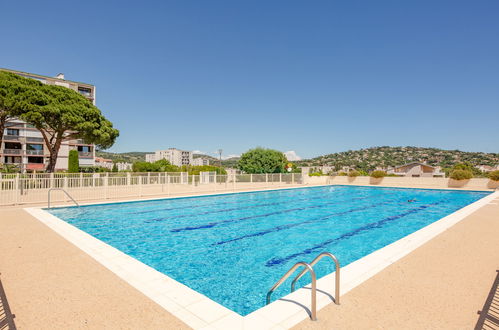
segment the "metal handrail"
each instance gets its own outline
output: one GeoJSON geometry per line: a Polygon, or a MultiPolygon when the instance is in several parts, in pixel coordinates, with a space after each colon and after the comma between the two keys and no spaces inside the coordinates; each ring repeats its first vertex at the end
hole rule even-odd
{"type": "MultiPolygon", "coordinates": [[[[338,259],[332,254],[328,252],[324,252],[320,254],[309,264],[313,267],[316,264],[324,257],[328,257],[332,259],[334,261],[336,270],[335,279],[335,304],[339,305],[340,303],[340,265],[338,259]]],[[[298,280],[302,277],[303,277],[307,270],[303,269],[292,282],[291,285],[291,292],[295,292],[295,285],[298,280]]]]}
{"type": "Polygon", "coordinates": [[[69,197],[78,207],[80,206],[76,201],[65,189],[61,188],[50,188],[48,191],[48,207],[50,210],[51,200],[51,192],[55,190],[59,190],[64,192],[68,198],[69,197]]]}
{"type": "Polygon", "coordinates": [[[266,298],[266,305],[270,304],[271,295],[297,268],[301,266],[306,267],[302,272],[304,273],[308,271],[311,275],[312,279],[311,304],[311,320],[313,321],[317,320],[316,315],[316,276],[312,266],[304,262],[298,262],[292,267],[291,267],[281,279],[275,283],[273,287],[268,291],[266,298]]]}

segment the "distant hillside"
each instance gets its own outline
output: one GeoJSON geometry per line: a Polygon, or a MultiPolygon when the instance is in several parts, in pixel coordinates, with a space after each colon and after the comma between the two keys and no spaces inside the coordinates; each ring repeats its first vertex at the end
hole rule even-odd
{"type": "Polygon", "coordinates": [[[361,170],[371,170],[377,167],[392,167],[415,161],[427,163],[434,166],[451,167],[455,164],[461,162],[469,162],[474,165],[488,165],[493,166],[499,164],[499,153],[467,152],[456,150],[446,150],[434,148],[410,147],[385,147],[375,147],[353,151],[351,150],[343,152],[330,154],[306,160],[295,162],[300,166],[311,166],[328,165],[336,167],[337,170],[344,166],[352,166],[361,170]]]}
{"type": "Polygon", "coordinates": [[[153,152],[134,152],[116,153],[101,151],[96,151],[96,156],[108,159],[110,159],[116,162],[126,162],[133,163],[139,161],[145,161],[145,154],[151,153],[153,152]]]}

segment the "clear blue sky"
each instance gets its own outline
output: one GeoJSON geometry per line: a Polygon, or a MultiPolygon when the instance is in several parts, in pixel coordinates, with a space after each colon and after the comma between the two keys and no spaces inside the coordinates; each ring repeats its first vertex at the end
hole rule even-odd
{"type": "Polygon", "coordinates": [[[194,1],[0,1],[1,20],[0,66],[47,75],[65,73],[67,79],[92,83],[97,86],[97,105],[122,133],[112,151],[148,151],[170,147],[211,152],[223,147],[225,154],[239,154],[254,146],[272,147],[283,151],[293,150],[303,157],[379,145],[404,145],[427,146],[474,151],[499,152],[499,0],[338,1],[194,1]]]}

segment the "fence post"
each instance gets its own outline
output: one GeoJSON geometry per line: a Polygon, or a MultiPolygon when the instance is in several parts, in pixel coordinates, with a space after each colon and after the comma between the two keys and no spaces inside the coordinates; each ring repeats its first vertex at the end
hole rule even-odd
{"type": "Polygon", "coordinates": [[[168,174],[166,174],[167,191],[167,194],[170,195],[170,178],[168,174]]]}
{"type": "Polygon", "coordinates": [[[250,183],[253,183],[253,174],[250,174],[250,183]]]}
{"type": "Polygon", "coordinates": [[[295,176],[293,172],[292,174],[292,184],[296,183],[295,182],[295,176]]]}
{"type": "Polygon", "coordinates": [[[142,176],[140,175],[138,176],[139,180],[139,197],[142,197],[142,176]]]}
{"type": "Polygon", "coordinates": [[[233,191],[235,191],[236,187],[236,177],[237,179],[236,174],[234,174],[233,177],[233,191]]]}
{"type": "Polygon", "coordinates": [[[15,179],[14,183],[15,185],[15,199],[14,203],[16,206],[19,202],[20,197],[19,182],[19,173],[17,173],[15,179]]]}
{"type": "Polygon", "coordinates": [[[267,185],[265,186],[268,186],[268,175],[266,172],[265,177],[265,181],[267,185]]]}
{"type": "Polygon", "coordinates": [[[49,178],[49,188],[54,188],[55,184],[54,186],[54,173],[52,173],[54,172],[50,173],[49,178]]]}
{"type": "Polygon", "coordinates": [[[282,186],[282,173],[279,173],[279,186],[282,186]]]}
{"type": "Polygon", "coordinates": [[[108,197],[108,190],[109,176],[108,178],[109,173],[107,171],[106,174],[104,178],[104,198],[107,199],[108,197]]]}
{"type": "Polygon", "coordinates": [[[127,176],[126,180],[127,178],[126,183],[127,187],[131,185],[131,173],[129,172],[127,172],[127,176]]]}

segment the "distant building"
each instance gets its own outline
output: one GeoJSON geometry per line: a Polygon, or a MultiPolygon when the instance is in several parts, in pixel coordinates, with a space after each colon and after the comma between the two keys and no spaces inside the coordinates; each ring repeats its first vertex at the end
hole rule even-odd
{"type": "Polygon", "coordinates": [[[152,163],[156,161],[156,154],[146,154],[145,157],[146,162],[148,162],[152,163]]]}
{"type": "Polygon", "coordinates": [[[124,162],[117,162],[116,164],[118,171],[132,171],[132,163],[124,162]]]}
{"type": "MultiPolygon", "coordinates": [[[[8,122],[5,128],[3,141],[0,145],[0,164],[6,164],[18,167],[22,171],[43,171],[48,164],[49,150],[45,143],[41,132],[31,125],[19,119],[8,122]]],[[[79,154],[79,167],[95,166],[95,145],[85,143],[80,139],[63,140],[58,155],[55,168],[56,171],[63,171],[68,169],[68,158],[70,150],[77,150],[79,154]]],[[[59,74],[55,77],[51,77],[7,69],[0,68],[0,71],[4,71],[16,74],[23,77],[37,80],[45,84],[61,86],[71,89],[79,93],[85,97],[95,105],[95,95],[96,87],[90,84],[66,80],[63,74],[59,74]]]]}
{"type": "Polygon", "coordinates": [[[203,166],[210,165],[210,160],[207,158],[195,158],[192,163],[192,165],[197,166],[203,166]]]}
{"type": "Polygon", "coordinates": [[[193,153],[190,151],[185,151],[174,148],[170,148],[166,150],[159,150],[152,154],[146,154],[146,162],[154,162],[159,160],[164,159],[168,160],[171,164],[176,166],[191,165],[193,164],[193,153]]]}
{"type": "Polygon", "coordinates": [[[478,169],[483,172],[490,172],[494,171],[499,170],[499,165],[494,166],[484,165],[477,165],[479,166],[474,166],[478,169]]]}
{"type": "Polygon", "coordinates": [[[301,171],[303,175],[307,175],[310,173],[321,172],[324,174],[328,174],[334,171],[334,167],[332,166],[324,165],[322,166],[315,166],[301,167],[301,171]]]}
{"type": "Polygon", "coordinates": [[[387,174],[394,174],[399,176],[412,177],[444,177],[445,173],[441,171],[441,167],[436,167],[423,163],[416,162],[412,162],[404,165],[395,167],[392,169],[388,170],[387,174]]]}
{"type": "Polygon", "coordinates": [[[96,166],[108,169],[108,170],[112,170],[114,164],[112,160],[111,159],[107,159],[100,157],[95,157],[95,166],[96,166]]]}

